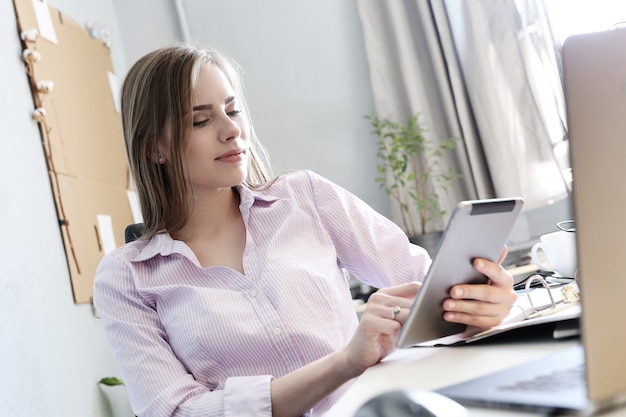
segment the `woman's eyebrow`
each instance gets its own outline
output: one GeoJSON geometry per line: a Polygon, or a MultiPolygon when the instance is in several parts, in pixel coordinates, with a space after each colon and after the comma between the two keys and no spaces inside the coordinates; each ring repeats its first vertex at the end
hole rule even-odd
{"type": "MultiPolygon", "coordinates": [[[[193,111],[210,110],[213,108],[213,104],[199,104],[201,105],[194,106],[192,109],[193,111]]],[[[225,103],[226,104],[228,104],[234,100],[235,100],[235,96],[230,96],[226,98],[225,103]]]]}
{"type": "Polygon", "coordinates": [[[195,106],[191,109],[194,111],[209,110],[210,110],[213,108],[213,104],[202,104],[200,105],[195,106]]]}

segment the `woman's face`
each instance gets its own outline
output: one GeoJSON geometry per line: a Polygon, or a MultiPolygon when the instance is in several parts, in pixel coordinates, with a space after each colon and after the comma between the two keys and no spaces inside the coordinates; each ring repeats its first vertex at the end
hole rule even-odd
{"type": "MultiPolygon", "coordinates": [[[[219,67],[213,64],[203,65],[200,73],[197,88],[194,93],[193,102],[193,127],[189,143],[183,153],[186,157],[186,167],[190,184],[195,195],[223,188],[228,188],[241,184],[247,176],[249,137],[250,133],[249,125],[233,89],[227,78],[219,67]]],[[[165,156],[169,157],[168,147],[162,150],[165,156]]]]}

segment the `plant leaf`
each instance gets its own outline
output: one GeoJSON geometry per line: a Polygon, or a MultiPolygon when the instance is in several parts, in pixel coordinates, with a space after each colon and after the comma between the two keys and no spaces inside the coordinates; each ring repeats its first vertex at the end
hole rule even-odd
{"type": "Polygon", "coordinates": [[[111,386],[124,385],[124,383],[120,378],[116,377],[103,377],[99,382],[99,383],[107,386],[111,386]]]}

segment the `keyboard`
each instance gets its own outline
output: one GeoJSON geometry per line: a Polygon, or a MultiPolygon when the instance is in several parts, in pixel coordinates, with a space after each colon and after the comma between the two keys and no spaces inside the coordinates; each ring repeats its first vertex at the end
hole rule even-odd
{"type": "Polygon", "coordinates": [[[538,375],[530,379],[521,380],[512,384],[498,386],[498,390],[511,391],[548,391],[552,392],[585,386],[585,372],[584,365],[580,364],[572,367],[555,370],[547,374],[538,375]]]}

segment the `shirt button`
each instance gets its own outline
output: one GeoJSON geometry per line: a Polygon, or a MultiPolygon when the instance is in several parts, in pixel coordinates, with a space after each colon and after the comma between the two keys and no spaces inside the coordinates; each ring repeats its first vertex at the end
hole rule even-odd
{"type": "Polygon", "coordinates": [[[279,327],[275,327],[273,330],[274,334],[278,336],[279,334],[280,336],[281,330],[279,327]]]}
{"type": "Polygon", "coordinates": [[[255,290],[251,290],[249,294],[251,298],[252,297],[256,297],[257,295],[257,291],[255,290]]]}

